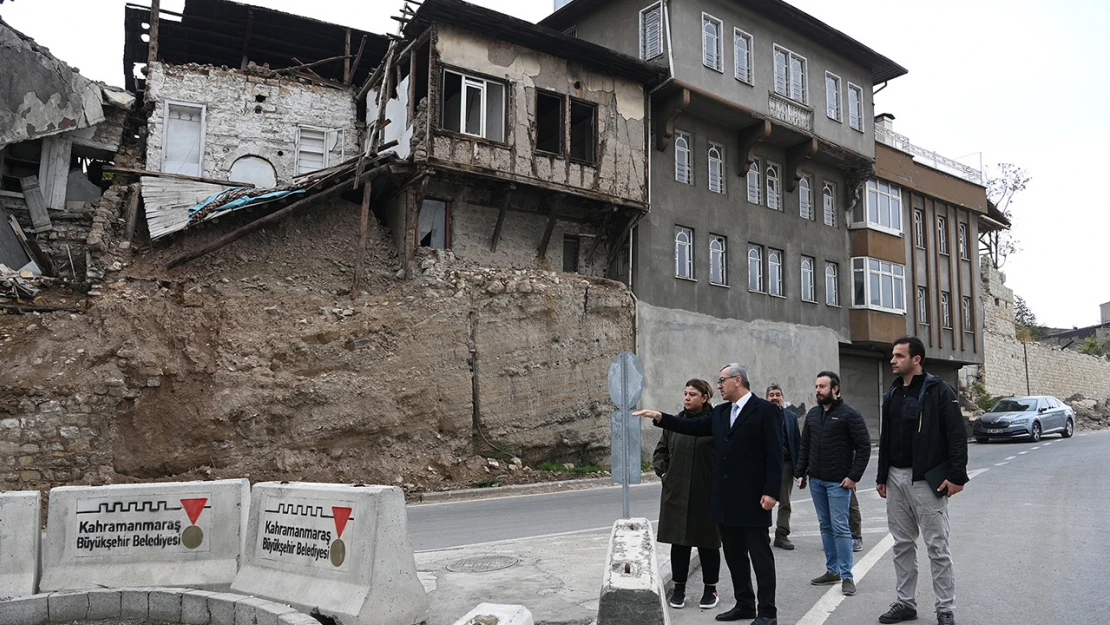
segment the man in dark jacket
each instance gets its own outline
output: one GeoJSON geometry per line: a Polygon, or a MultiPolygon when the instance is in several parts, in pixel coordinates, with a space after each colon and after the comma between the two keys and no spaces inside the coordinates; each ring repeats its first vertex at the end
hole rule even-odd
{"type": "Polygon", "coordinates": [[[887,500],[888,527],[895,542],[893,548],[896,579],[896,600],[888,611],[879,617],[880,623],[896,623],[917,618],[915,597],[917,576],[916,537],[920,533],[926,545],[931,565],[937,620],[940,625],[954,625],[955,580],[949,542],[948,498],[962,491],[968,480],[966,430],[956,394],[950,385],[922,368],[926,350],[920,338],[906,336],[894,341],[891,365],[896,379],[883,397],[877,477],[877,493],[887,500]],[[929,482],[940,482],[934,488],[929,482]]]}
{"type": "Polygon", "coordinates": [[[790,533],[790,518],[792,509],[790,499],[794,484],[794,462],[797,457],[800,443],[800,438],[797,414],[784,406],[785,402],[783,391],[778,384],[772,384],[767,388],[766,399],[778,407],[783,421],[783,433],[784,441],[783,448],[784,464],[776,525],[775,539],[773,546],[787,550],[794,550],[794,546],[788,537],[790,533]]]}
{"type": "Polygon", "coordinates": [[[733,582],[737,603],[734,608],[715,617],[719,622],[756,618],[752,625],[777,625],[775,563],[768,532],[771,522],[771,512],[781,491],[782,459],[782,430],[777,408],[771,403],[752,394],[745,369],[734,362],[722,369],[718,381],[718,388],[726,402],[715,407],[710,414],[694,419],[681,419],[652,410],[640,410],[634,415],[653,419],[658,427],[695,436],[713,436],[715,450],[711,515],[719,526],[725,557],[733,582]],[[758,588],[758,601],[752,586],[751,569],[755,571],[758,588]]]}
{"type": "Polygon", "coordinates": [[[854,564],[849,518],[851,492],[862,477],[870,456],[870,439],[862,414],[839,398],[840,382],[838,373],[823,370],[816,378],[815,388],[817,404],[807,413],[795,474],[800,483],[808,475],[812,498],[819,522],[826,562],[826,573],[810,581],[815,585],[825,585],[840,582],[844,595],[854,595],[856,591],[852,570],[854,564]]]}

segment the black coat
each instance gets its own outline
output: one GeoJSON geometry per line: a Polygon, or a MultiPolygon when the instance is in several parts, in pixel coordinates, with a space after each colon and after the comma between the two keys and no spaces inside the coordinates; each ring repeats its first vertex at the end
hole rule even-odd
{"type": "Polygon", "coordinates": [[[780,497],[783,466],[783,442],[781,418],[778,409],[774,404],[753,395],[748,400],[731,428],[729,426],[732,404],[727,402],[718,405],[707,415],[694,419],[682,419],[666,414],[656,423],[657,427],[689,435],[713,437],[715,451],[711,513],[712,520],[721,525],[746,528],[770,527],[772,518],[771,511],[763,509],[760,502],[763,496],[770,496],[776,500],[780,497]]]}
{"type": "MultiPolygon", "coordinates": [[[[968,458],[966,426],[955,392],[949,384],[937,376],[927,373],[920,394],[921,398],[918,419],[918,429],[913,438],[913,481],[925,480],[925,474],[947,461],[950,466],[947,480],[954,484],[963,485],[969,481],[966,470],[968,458]]],[[[877,484],[887,484],[889,461],[887,451],[888,439],[891,428],[889,404],[896,388],[903,384],[902,379],[897,378],[883,397],[877,476],[877,484]]]]}
{"type": "Polygon", "coordinates": [[[795,477],[808,476],[815,479],[839,483],[846,477],[858,482],[862,477],[870,456],[870,438],[862,415],[855,409],[838,398],[826,412],[820,404],[814,406],[807,414],[803,431],[801,448],[794,469],[795,477]]]}
{"type": "MultiPolygon", "coordinates": [[[[656,540],[665,543],[715,549],[720,548],[721,542],[718,528],[711,518],[712,471],[714,456],[713,437],[697,437],[664,430],[653,455],[653,467],[657,475],[663,478],[660,505],[659,527],[656,540]]],[[[684,411],[677,417],[691,419],[708,414],[713,408],[707,403],[699,413],[684,411]]]]}
{"type": "Polygon", "coordinates": [[[784,408],[782,414],[785,424],[786,429],[785,434],[785,446],[789,452],[791,461],[796,465],[800,448],[800,428],[798,422],[798,415],[788,408],[784,408]]]}

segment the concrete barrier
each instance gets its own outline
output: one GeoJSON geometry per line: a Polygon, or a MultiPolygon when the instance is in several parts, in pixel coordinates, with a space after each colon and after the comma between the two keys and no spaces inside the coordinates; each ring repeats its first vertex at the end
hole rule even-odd
{"type": "Polygon", "coordinates": [[[41,523],[40,519],[41,497],[39,491],[0,492],[0,600],[35,595],[39,581],[41,523]]]}
{"type": "Polygon", "coordinates": [[[534,621],[530,611],[523,606],[486,603],[482,603],[453,624],[456,625],[534,625],[534,621]]]}
{"type": "Polygon", "coordinates": [[[232,586],[233,592],[253,595],[292,605],[302,611],[330,618],[340,625],[413,625],[425,620],[429,601],[418,578],[407,529],[405,503],[402,491],[396,487],[273,482],[254,485],[243,564],[232,586]]]}
{"type": "Polygon", "coordinates": [[[664,592],[659,574],[655,548],[656,543],[650,522],[645,518],[620,519],[614,523],[610,539],[606,567],[604,572],[598,611],[597,625],[654,625],[669,624],[669,614],[664,603],[664,592]]]}
{"type": "Polygon", "coordinates": [[[89,487],[60,487],[51,490],[41,588],[42,592],[77,589],[163,586],[223,590],[229,588],[238,569],[249,502],[249,482],[242,479],[231,480],[89,487]]]}

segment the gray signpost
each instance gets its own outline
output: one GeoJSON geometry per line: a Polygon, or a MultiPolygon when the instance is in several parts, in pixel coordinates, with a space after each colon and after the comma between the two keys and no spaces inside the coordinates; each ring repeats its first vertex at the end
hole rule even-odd
{"type": "Polygon", "coordinates": [[[608,388],[611,399],[618,409],[611,415],[611,453],[612,481],[622,485],[623,501],[623,518],[630,518],[630,500],[629,485],[641,482],[641,429],[640,418],[632,416],[631,411],[642,395],[644,376],[643,368],[637,356],[630,352],[622,352],[615,357],[609,369],[608,378],[608,388]]]}

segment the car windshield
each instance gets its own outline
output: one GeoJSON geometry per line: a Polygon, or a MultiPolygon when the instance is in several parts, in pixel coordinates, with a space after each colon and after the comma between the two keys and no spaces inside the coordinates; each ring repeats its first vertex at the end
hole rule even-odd
{"type": "Polygon", "coordinates": [[[1022,412],[1034,410],[1036,403],[1035,399],[1011,399],[1002,400],[992,407],[989,412],[1022,412]]]}

